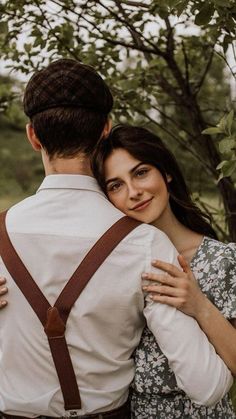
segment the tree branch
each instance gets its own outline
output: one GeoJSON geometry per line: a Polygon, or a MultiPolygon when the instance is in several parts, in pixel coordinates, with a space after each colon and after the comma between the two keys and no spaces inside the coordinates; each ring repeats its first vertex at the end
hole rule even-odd
{"type": "Polygon", "coordinates": [[[198,94],[203,84],[206,77],[211,66],[214,54],[214,46],[211,51],[211,53],[209,59],[202,75],[201,78],[197,84],[194,90],[194,94],[198,94]]]}
{"type": "Polygon", "coordinates": [[[160,115],[164,118],[168,120],[175,126],[179,129],[185,132],[190,138],[195,139],[195,136],[182,125],[180,124],[175,120],[164,112],[159,108],[153,105],[152,104],[152,108],[156,110],[156,111],[160,113],[160,115]]]}
{"type": "MultiPolygon", "coordinates": [[[[87,18],[84,14],[76,12],[76,11],[71,9],[68,7],[65,9],[70,12],[73,13],[93,27],[93,28],[97,33],[101,35],[100,40],[104,40],[112,45],[117,46],[122,46],[128,49],[139,51],[141,52],[150,54],[155,53],[155,50],[147,47],[143,45],[144,44],[138,46],[137,44],[128,43],[120,40],[116,40],[108,37],[104,35],[104,32],[93,22],[87,18]]],[[[60,5],[61,6],[62,5],[55,0],[52,0],[54,4],[60,5]]]]}
{"type": "Polygon", "coordinates": [[[165,126],[154,119],[144,111],[141,111],[140,108],[132,107],[134,110],[151,122],[156,125],[163,131],[176,141],[182,147],[188,151],[201,165],[210,175],[214,174],[215,176],[215,172],[210,165],[203,160],[201,158],[184,140],[174,134],[165,127],[165,126]]]}
{"type": "Polygon", "coordinates": [[[173,34],[173,29],[170,23],[170,22],[169,18],[166,18],[165,21],[167,29],[167,44],[166,53],[164,57],[171,71],[181,90],[184,97],[188,97],[189,95],[190,90],[190,86],[184,78],[180,69],[175,59],[174,51],[175,49],[175,44],[173,34]]]}
{"type": "Polygon", "coordinates": [[[61,44],[70,55],[77,60],[78,60],[79,57],[74,52],[74,51],[69,48],[61,39],[55,32],[53,27],[51,26],[51,22],[50,22],[40,4],[40,2],[39,0],[35,0],[35,2],[42,15],[48,26],[52,32],[57,41],[61,44]]]}
{"type": "Polygon", "coordinates": [[[189,86],[189,64],[188,55],[187,57],[185,46],[184,41],[182,41],[182,49],[184,58],[185,68],[185,76],[186,82],[189,86]]]}
{"type": "Polygon", "coordinates": [[[167,93],[178,105],[182,105],[183,101],[183,100],[180,94],[178,94],[176,87],[172,86],[167,80],[164,76],[159,73],[160,74],[156,75],[156,78],[159,84],[163,91],[167,93]]]}
{"type": "Polygon", "coordinates": [[[143,2],[133,1],[126,0],[123,0],[119,2],[122,3],[128,6],[138,7],[139,8],[143,8],[148,10],[150,6],[148,5],[143,4],[143,2]]]}
{"type": "MultiPolygon", "coordinates": [[[[144,46],[143,42],[137,32],[130,28],[130,25],[128,25],[128,29],[130,33],[135,45],[137,45],[138,48],[143,48],[144,46]]],[[[121,1],[117,0],[115,0],[115,4],[117,5],[119,11],[120,11],[126,22],[128,22],[128,17],[125,10],[123,8],[121,4],[121,1]]],[[[148,62],[150,58],[150,54],[146,52],[144,52],[144,55],[147,61],[148,62]]]]}
{"type": "Polygon", "coordinates": [[[213,211],[211,210],[215,210],[216,211],[215,215],[217,215],[217,213],[216,209],[212,206],[208,205],[205,203],[200,199],[199,198],[199,203],[201,207],[202,207],[204,211],[210,218],[215,229],[218,230],[221,236],[223,241],[227,241],[229,240],[229,236],[228,235],[222,228],[219,223],[218,224],[213,216],[213,211]]]}
{"type": "Polygon", "coordinates": [[[236,74],[236,72],[233,71],[229,63],[225,57],[225,56],[218,52],[219,51],[214,50],[214,53],[217,55],[225,62],[233,77],[235,78],[236,74]]]}
{"type": "Polygon", "coordinates": [[[103,4],[101,0],[98,0],[98,3],[114,17],[116,18],[116,20],[123,24],[135,33],[148,44],[153,47],[153,53],[161,57],[164,57],[165,53],[158,48],[155,44],[148,39],[144,37],[144,36],[142,33],[138,32],[136,28],[129,22],[122,18],[116,13],[108,7],[103,4]]]}

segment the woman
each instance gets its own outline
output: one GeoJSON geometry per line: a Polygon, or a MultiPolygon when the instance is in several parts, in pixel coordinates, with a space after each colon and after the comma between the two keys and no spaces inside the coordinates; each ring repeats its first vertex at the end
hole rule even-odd
{"type": "MultiPolygon", "coordinates": [[[[236,263],[235,258],[236,244],[226,245],[216,240],[216,235],[205,216],[193,203],[181,172],[175,159],[157,136],[143,128],[124,126],[119,126],[114,128],[108,138],[102,140],[92,159],[92,169],[101,187],[113,204],[126,214],[143,222],[150,223],[166,233],[181,255],[179,261],[182,269],[157,261],[153,264],[167,273],[160,275],[146,272],[143,278],[159,282],[155,286],[144,284],[144,289],[149,292],[154,300],[172,305],[195,317],[217,351],[234,374],[236,374],[236,263]],[[192,273],[193,272],[200,287],[198,286],[192,273]]],[[[195,405],[177,386],[175,376],[169,368],[167,359],[162,353],[150,331],[146,328],[135,354],[136,371],[132,394],[132,406],[133,418],[143,419],[170,418],[236,418],[228,394],[213,408],[195,405]]]]}

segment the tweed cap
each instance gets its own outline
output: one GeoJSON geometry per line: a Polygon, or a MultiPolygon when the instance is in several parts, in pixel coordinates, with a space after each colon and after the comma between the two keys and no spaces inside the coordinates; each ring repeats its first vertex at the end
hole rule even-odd
{"type": "Polygon", "coordinates": [[[25,114],[30,118],[36,114],[52,108],[61,107],[76,107],[90,109],[96,112],[107,114],[111,111],[113,104],[113,99],[110,90],[104,81],[93,68],[77,61],[70,59],[60,59],[53,62],[47,67],[35,73],[31,78],[26,86],[23,103],[25,114]]]}

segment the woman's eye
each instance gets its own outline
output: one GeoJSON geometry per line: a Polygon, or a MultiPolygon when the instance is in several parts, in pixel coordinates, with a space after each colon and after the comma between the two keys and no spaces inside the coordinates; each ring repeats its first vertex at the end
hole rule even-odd
{"type": "Polygon", "coordinates": [[[148,172],[148,169],[144,168],[142,169],[140,169],[136,172],[136,176],[139,177],[145,176],[148,172]]]}
{"type": "Polygon", "coordinates": [[[119,189],[121,185],[121,183],[119,182],[115,182],[117,183],[114,183],[110,185],[108,185],[107,190],[109,192],[114,192],[118,190],[119,190],[119,189]]]}

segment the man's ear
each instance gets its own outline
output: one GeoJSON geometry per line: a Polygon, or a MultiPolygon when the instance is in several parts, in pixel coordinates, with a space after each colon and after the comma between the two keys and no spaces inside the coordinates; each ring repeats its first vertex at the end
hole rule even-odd
{"type": "Polygon", "coordinates": [[[108,136],[111,130],[112,126],[112,120],[109,118],[108,118],[106,123],[105,124],[105,125],[100,138],[104,137],[105,139],[108,136]]]}
{"type": "Polygon", "coordinates": [[[41,151],[42,147],[42,146],[39,140],[36,135],[33,127],[31,123],[28,123],[26,126],[26,131],[27,137],[31,145],[35,151],[41,151]]]}

